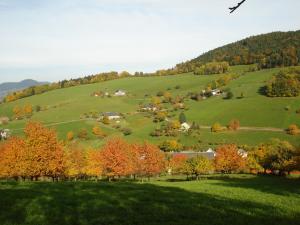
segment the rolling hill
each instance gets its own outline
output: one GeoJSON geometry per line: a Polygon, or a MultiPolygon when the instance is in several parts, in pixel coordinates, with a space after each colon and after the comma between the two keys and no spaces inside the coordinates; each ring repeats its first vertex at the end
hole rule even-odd
{"type": "Polygon", "coordinates": [[[289,66],[298,65],[300,61],[300,30],[296,31],[282,32],[275,32],[253,36],[244,39],[236,42],[225,45],[207,52],[193,59],[181,64],[178,64],[175,68],[179,71],[193,71],[197,67],[202,64],[214,61],[225,61],[232,65],[246,65],[256,63],[262,68],[271,68],[281,66],[289,66]]]}
{"type": "MultiPolygon", "coordinates": [[[[277,138],[288,140],[294,144],[300,145],[299,136],[288,135],[282,130],[292,123],[300,124],[300,116],[295,112],[300,106],[300,97],[280,98],[270,98],[260,94],[259,90],[280,68],[248,72],[249,66],[233,66],[230,72],[242,74],[239,78],[232,81],[225,87],[231,89],[235,97],[226,101],[222,96],[215,96],[198,102],[186,97],[185,102],[187,109],[183,110],[189,123],[195,122],[200,125],[200,133],[191,135],[182,133],[177,137],[153,137],[149,135],[152,131],[161,126],[161,123],[153,123],[153,117],[147,113],[138,112],[139,105],[151,102],[151,98],[161,91],[168,91],[173,96],[186,96],[190,92],[200,92],[208,83],[223,75],[196,76],[191,73],[178,75],[155,77],[131,77],[92,84],[82,85],[74,87],[59,89],[0,105],[0,116],[13,116],[13,107],[18,106],[22,107],[28,103],[35,107],[39,105],[42,110],[34,113],[31,119],[41,121],[48,126],[56,128],[61,139],[65,139],[68,131],[73,131],[76,135],[81,128],[86,128],[89,134],[89,139],[81,142],[85,145],[100,146],[104,141],[95,137],[92,133],[92,129],[97,123],[108,136],[115,135],[123,136],[120,127],[132,129],[132,134],[124,137],[130,140],[148,140],[154,143],[160,143],[164,140],[176,139],[186,146],[196,145],[200,148],[205,148],[223,143],[234,143],[252,145],[267,141],[271,138],[277,138]],[[101,112],[119,112],[125,116],[118,124],[114,122],[108,125],[103,124],[92,118],[85,118],[84,114],[91,114],[95,112],[98,116],[101,112]],[[212,133],[209,128],[213,123],[218,122],[225,126],[231,119],[239,119],[244,130],[212,133]],[[101,91],[112,93],[119,88],[127,91],[127,96],[121,97],[114,96],[110,97],[95,97],[90,95],[94,92],[101,91]],[[245,98],[239,98],[242,91],[245,98]]],[[[22,130],[27,120],[15,120],[4,126],[11,129],[14,134],[22,134],[22,130]]],[[[169,120],[177,120],[181,110],[174,111],[169,103],[163,103],[163,107],[170,110],[169,120]]]]}
{"type": "Polygon", "coordinates": [[[35,80],[29,79],[24,80],[19,82],[9,82],[1,83],[0,86],[0,99],[9,93],[12,92],[19,90],[20,90],[33,86],[37,86],[49,83],[47,82],[39,82],[35,80]]]}

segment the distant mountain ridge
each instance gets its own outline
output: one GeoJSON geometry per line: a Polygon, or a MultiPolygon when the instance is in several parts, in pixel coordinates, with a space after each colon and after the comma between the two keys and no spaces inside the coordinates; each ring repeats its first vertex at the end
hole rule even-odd
{"type": "Polygon", "coordinates": [[[1,83],[0,86],[0,98],[4,97],[6,95],[11,92],[24,89],[33,86],[37,86],[47,84],[50,82],[41,82],[31,79],[26,79],[19,82],[9,82],[1,83]]]}

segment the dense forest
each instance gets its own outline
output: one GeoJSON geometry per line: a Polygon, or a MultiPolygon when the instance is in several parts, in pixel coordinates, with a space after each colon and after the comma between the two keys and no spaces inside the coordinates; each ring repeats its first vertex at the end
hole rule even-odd
{"type": "Polygon", "coordinates": [[[300,59],[300,30],[296,31],[286,32],[274,32],[250,37],[207,52],[192,60],[176,65],[175,69],[179,71],[189,72],[192,71],[206,63],[215,61],[220,62],[225,61],[232,65],[237,65],[258,64],[259,68],[268,68],[299,65],[300,59]]]}
{"type": "Polygon", "coordinates": [[[120,73],[116,72],[109,72],[86,76],[82,78],[73,79],[60,81],[55,83],[32,87],[11,93],[4,98],[3,102],[10,102],[22,98],[38,94],[57,89],[80,85],[100,82],[132,76],[162,76],[179,74],[183,73],[192,72],[197,75],[208,75],[214,73],[224,73],[228,71],[230,65],[245,65],[256,64],[255,69],[290,66],[294,66],[300,64],[300,30],[293,32],[276,32],[250,37],[237,42],[226,45],[203,54],[196,58],[186,62],[178,64],[173,68],[158,70],[152,73],[136,72],[132,74],[125,71],[120,73]]]}

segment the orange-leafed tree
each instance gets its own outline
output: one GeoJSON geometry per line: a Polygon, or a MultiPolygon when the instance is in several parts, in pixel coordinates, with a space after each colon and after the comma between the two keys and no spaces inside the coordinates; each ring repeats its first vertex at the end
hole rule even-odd
{"type": "Polygon", "coordinates": [[[104,173],[109,179],[110,180],[117,176],[119,177],[122,176],[126,176],[131,174],[133,170],[133,167],[130,155],[130,146],[127,142],[120,138],[114,138],[107,141],[107,142],[103,148],[101,154],[102,156],[104,173]]]}
{"type": "Polygon", "coordinates": [[[0,177],[11,177],[16,178],[21,177],[25,178],[26,164],[24,160],[25,153],[24,149],[25,145],[24,139],[16,137],[12,137],[2,145],[0,147],[0,177]]]}
{"type": "Polygon", "coordinates": [[[37,178],[41,176],[45,176],[52,177],[53,179],[63,175],[64,171],[63,158],[63,151],[62,147],[57,138],[56,132],[54,130],[44,127],[41,123],[35,122],[29,122],[26,126],[24,131],[25,135],[25,156],[24,160],[27,165],[26,170],[26,175],[32,178],[37,178]]]}
{"type": "Polygon", "coordinates": [[[234,120],[231,120],[229,124],[227,126],[228,129],[231,130],[238,130],[240,127],[240,121],[236,119],[232,119],[234,120]]]}
{"type": "Polygon", "coordinates": [[[24,112],[23,114],[23,109],[21,107],[17,106],[16,105],[13,109],[14,117],[14,119],[18,120],[23,118],[24,112]]]}
{"type": "Polygon", "coordinates": [[[140,146],[139,155],[140,153],[140,170],[139,172],[141,177],[146,177],[150,178],[150,177],[161,173],[165,168],[165,157],[164,153],[160,151],[160,149],[156,146],[152,144],[145,142],[144,144],[140,146]]]}
{"type": "Polygon", "coordinates": [[[74,138],[74,132],[73,131],[69,131],[66,136],[67,137],[67,141],[72,141],[74,138]]]}
{"type": "Polygon", "coordinates": [[[91,149],[87,151],[86,161],[87,160],[86,164],[86,168],[85,172],[87,176],[91,177],[95,177],[97,179],[101,176],[103,172],[103,168],[101,155],[101,151],[92,149],[91,149]]]}
{"type": "Polygon", "coordinates": [[[30,118],[32,116],[33,112],[33,108],[31,104],[26,104],[24,107],[23,111],[25,116],[25,117],[30,118]]]}
{"type": "Polygon", "coordinates": [[[66,148],[64,160],[65,168],[65,175],[69,178],[75,179],[76,180],[79,178],[83,178],[86,174],[87,161],[86,156],[86,152],[76,144],[72,144],[66,148]]]}
{"type": "Polygon", "coordinates": [[[246,164],[246,160],[238,153],[238,149],[236,145],[232,144],[227,144],[221,146],[216,149],[215,165],[215,169],[223,173],[229,173],[236,172],[240,171],[244,169],[246,164]]]}
{"type": "Polygon", "coordinates": [[[173,156],[172,156],[169,161],[168,164],[168,169],[172,171],[170,172],[175,174],[178,173],[180,173],[178,174],[185,172],[183,171],[184,169],[185,164],[187,161],[187,156],[183,154],[177,154],[173,156]]]}

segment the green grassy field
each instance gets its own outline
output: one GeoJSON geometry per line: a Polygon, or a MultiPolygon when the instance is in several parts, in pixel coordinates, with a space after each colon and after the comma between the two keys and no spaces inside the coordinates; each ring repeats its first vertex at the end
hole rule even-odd
{"type": "Polygon", "coordinates": [[[41,224],[46,225],[55,224],[59,225],[90,224],[98,225],[103,224],[117,225],[124,224],[132,225],[137,224],[156,224],[173,225],[177,224],[218,225],[228,224],[233,225],[263,225],[275,224],[280,225],[300,225],[300,178],[293,178],[267,177],[251,175],[240,175],[220,176],[214,175],[198,181],[186,181],[178,179],[162,178],[145,183],[135,182],[73,182],[49,183],[43,182],[28,183],[0,182],[0,220],[2,225],[21,224],[41,224]]]}
{"type": "MultiPolygon", "coordinates": [[[[144,95],[153,96],[159,91],[169,90],[173,96],[182,95],[195,91],[199,92],[211,81],[221,75],[197,76],[189,74],[170,76],[142,78],[135,77],[57,90],[19,100],[15,102],[0,104],[0,116],[12,116],[12,110],[15,105],[24,106],[27,102],[34,106],[38,105],[47,109],[34,114],[32,118],[47,124],[58,123],[53,125],[57,130],[60,138],[65,139],[67,132],[72,130],[76,133],[80,128],[86,127],[90,133],[96,121],[79,121],[82,114],[94,111],[98,112],[113,111],[124,113],[126,118],[120,122],[123,127],[130,127],[133,131],[132,135],[125,137],[130,140],[148,140],[154,143],[159,143],[167,137],[153,138],[148,134],[161,125],[153,123],[151,118],[146,118],[142,113],[136,113],[140,103],[149,103],[151,98],[144,95]],[[90,96],[92,92],[101,90],[113,93],[116,89],[125,89],[129,94],[125,97],[99,98],[90,96]],[[180,89],[176,89],[175,85],[180,85],[180,89]]],[[[270,127],[286,129],[292,123],[300,125],[300,116],[294,112],[300,108],[300,97],[290,98],[269,98],[259,94],[259,89],[280,69],[272,69],[253,72],[249,72],[228,84],[236,97],[230,100],[225,100],[220,96],[211,98],[197,102],[192,100],[186,100],[185,103],[189,108],[185,113],[189,123],[194,121],[205,126],[209,126],[216,122],[220,122],[224,126],[232,119],[239,119],[243,127],[270,127]],[[246,96],[242,99],[237,98],[242,92],[246,96]],[[288,106],[291,110],[284,110],[288,106]]],[[[287,135],[283,132],[250,131],[228,132],[215,134],[206,129],[202,129],[200,135],[196,137],[188,137],[184,135],[175,138],[187,145],[198,143],[204,148],[212,144],[216,145],[222,143],[233,143],[252,145],[267,141],[271,138],[279,138],[287,140],[296,145],[300,145],[300,137],[287,135]]],[[[12,129],[14,134],[21,134],[26,120],[10,122],[6,127],[12,129]]],[[[108,135],[122,135],[122,133],[113,128],[99,124],[108,135]]],[[[91,133],[90,139],[83,144],[98,146],[102,144],[104,140],[97,140],[91,133]]],[[[232,72],[241,72],[247,70],[247,66],[232,67],[232,72]]],[[[177,120],[180,111],[172,113],[177,120]]]]}

